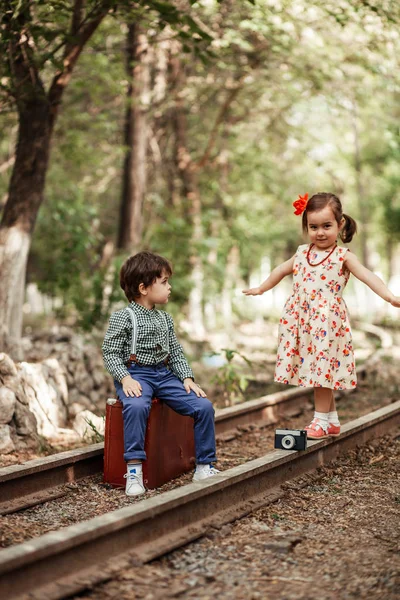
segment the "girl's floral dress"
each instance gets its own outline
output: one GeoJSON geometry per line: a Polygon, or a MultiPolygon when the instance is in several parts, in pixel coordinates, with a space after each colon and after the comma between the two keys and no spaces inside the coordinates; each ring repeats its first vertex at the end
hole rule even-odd
{"type": "Polygon", "coordinates": [[[345,302],[341,296],[351,273],[343,268],[343,262],[348,248],[337,247],[329,257],[329,251],[310,252],[309,260],[314,266],[310,266],[307,260],[308,244],[299,246],[296,253],[293,270],[293,292],[286,302],[280,322],[279,329],[278,351],[275,374],[275,382],[307,387],[325,387],[339,390],[355,388],[357,382],[356,377],[352,343],[352,336],[345,302]],[[317,265],[323,258],[327,257],[321,264],[317,265]]]}

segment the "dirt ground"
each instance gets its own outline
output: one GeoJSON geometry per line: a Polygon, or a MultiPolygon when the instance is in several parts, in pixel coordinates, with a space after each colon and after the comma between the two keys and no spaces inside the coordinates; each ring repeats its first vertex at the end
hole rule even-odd
{"type": "Polygon", "coordinates": [[[114,580],[74,597],[87,600],[126,599],[160,600],[170,598],[209,600],[213,599],[224,600],[293,600],[315,598],[322,600],[341,599],[397,600],[400,596],[400,528],[399,524],[400,500],[400,429],[392,437],[386,436],[350,453],[314,474],[287,485],[284,497],[247,517],[209,533],[206,537],[147,565],[128,567],[114,580]]]}

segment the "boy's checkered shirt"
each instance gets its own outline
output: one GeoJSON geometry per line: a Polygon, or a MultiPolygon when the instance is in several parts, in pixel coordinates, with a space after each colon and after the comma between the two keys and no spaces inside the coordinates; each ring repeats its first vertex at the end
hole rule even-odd
{"type": "MultiPolygon", "coordinates": [[[[157,365],[169,357],[168,365],[177,377],[182,381],[186,378],[194,378],[193,372],[184,355],[183,350],[176,337],[173,320],[169,314],[155,309],[148,309],[135,302],[131,302],[131,306],[135,312],[137,319],[137,339],[136,354],[138,362],[145,365],[157,365]],[[167,330],[164,314],[166,318],[168,326],[167,330]]],[[[117,381],[121,382],[123,377],[130,375],[126,365],[131,353],[132,323],[131,318],[126,308],[112,314],[102,347],[105,367],[117,381]]]]}

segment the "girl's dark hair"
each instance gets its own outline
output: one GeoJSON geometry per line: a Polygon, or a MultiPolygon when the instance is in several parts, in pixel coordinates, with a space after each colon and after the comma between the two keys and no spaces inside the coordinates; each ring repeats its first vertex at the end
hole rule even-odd
{"type": "Polygon", "coordinates": [[[120,274],[120,285],[124,292],[129,302],[133,301],[136,298],[140,297],[139,286],[142,282],[146,288],[153,284],[158,277],[162,277],[164,273],[168,276],[172,276],[172,267],[168,260],[156,254],[149,252],[140,252],[128,258],[121,267],[120,274]]]}
{"type": "Polygon", "coordinates": [[[331,208],[338,226],[340,226],[343,218],[346,220],[344,226],[341,230],[339,236],[344,243],[350,243],[357,230],[357,225],[355,220],[351,217],[343,213],[342,205],[340,199],[332,193],[317,193],[310,198],[304,211],[302,217],[302,223],[303,231],[308,232],[308,221],[307,214],[324,209],[327,205],[331,208]]]}

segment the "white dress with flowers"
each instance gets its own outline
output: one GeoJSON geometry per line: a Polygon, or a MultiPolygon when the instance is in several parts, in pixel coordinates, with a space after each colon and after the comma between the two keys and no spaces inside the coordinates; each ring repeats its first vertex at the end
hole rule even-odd
{"type": "Polygon", "coordinates": [[[325,387],[339,390],[355,388],[357,383],[352,343],[352,335],[346,306],[342,294],[351,273],[342,266],[348,248],[338,247],[329,255],[329,251],[310,252],[309,260],[313,267],[308,263],[307,256],[309,245],[300,245],[295,256],[293,271],[293,292],[286,302],[280,322],[279,329],[278,351],[275,374],[275,382],[307,387],[325,387]]]}

